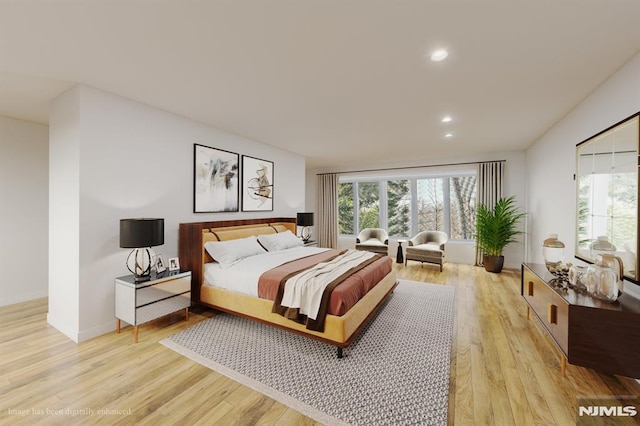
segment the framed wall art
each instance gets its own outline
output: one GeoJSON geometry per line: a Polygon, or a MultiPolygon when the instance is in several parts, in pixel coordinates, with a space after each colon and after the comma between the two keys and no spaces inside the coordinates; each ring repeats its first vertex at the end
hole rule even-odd
{"type": "Polygon", "coordinates": [[[194,213],[227,212],[237,212],[239,208],[239,154],[194,143],[194,213]]]}
{"type": "Polygon", "coordinates": [[[269,161],[242,155],[242,180],[243,186],[242,211],[273,211],[273,206],[274,184],[273,180],[274,176],[274,163],[269,161]]]}

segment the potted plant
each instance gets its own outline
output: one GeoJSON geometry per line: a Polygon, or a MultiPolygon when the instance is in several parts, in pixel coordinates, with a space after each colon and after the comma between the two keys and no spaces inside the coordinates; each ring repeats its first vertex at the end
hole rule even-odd
{"type": "Polygon", "coordinates": [[[517,229],[518,222],[527,214],[520,212],[515,204],[515,196],[506,198],[500,198],[492,209],[487,208],[487,206],[483,205],[478,206],[476,216],[476,232],[474,236],[476,240],[477,247],[483,252],[483,265],[488,272],[493,272],[497,273],[501,272],[504,262],[503,250],[509,244],[517,241],[515,237],[524,233],[517,229]]]}

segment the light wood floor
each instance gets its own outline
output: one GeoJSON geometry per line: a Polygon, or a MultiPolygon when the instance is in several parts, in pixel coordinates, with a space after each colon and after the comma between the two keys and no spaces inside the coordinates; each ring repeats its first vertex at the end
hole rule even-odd
{"type": "MultiPolygon", "coordinates": [[[[124,328],[121,334],[111,333],[77,345],[46,323],[47,300],[41,299],[0,309],[0,424],[182,424],[296,425],[315,424],[311,420],[260,394],[181,356],[159,344],[160,340],[214,315],[209,311],[195,309],[186,323],[181,314],[172,315],[140,327],[140,343],[132,344],[132,327],[124,328]],[[74,413],[67,409],[85,410],[74,413]]],[[[578,397],[598,395],[640,395],[640,386],[635,380],[596,373],[591,370],[569,365],[566,378],[561,377],[557,350],[536,320],[526,320],[524,302],[520,296],[519,271],[507,270],[500,274],[488,274],[482,269],[466,265],[446,264],[442,274],[434,267],[411,262],[408,267],[396,265],[399,278],[456,286],[457,311],[450,383],[449,425],[570,425],[576,422],[578,397]]]]}

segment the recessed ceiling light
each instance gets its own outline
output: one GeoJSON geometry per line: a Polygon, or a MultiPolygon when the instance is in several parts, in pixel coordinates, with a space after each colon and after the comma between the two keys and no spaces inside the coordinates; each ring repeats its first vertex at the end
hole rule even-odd
{"type": "Polygon", "coordinates": [[[447,50],[443,49],[439,49],[432,52],[430,58],[432,61],[437,62],[444,60],[448,55],[448,54],[447,50]]]}
{"type": "Polygon", "coordinates": [[[446,133],[444,136],[445,138],[449,139],[453,137],[454,136],[453,133],[449,132],[450,133],[446,133]]]}
{"type": "Polygon", "coordinates": [[[443,123],[448,123],[452,121],[452,117],[450,116],[444,116],[441,121],[443,123]]]}

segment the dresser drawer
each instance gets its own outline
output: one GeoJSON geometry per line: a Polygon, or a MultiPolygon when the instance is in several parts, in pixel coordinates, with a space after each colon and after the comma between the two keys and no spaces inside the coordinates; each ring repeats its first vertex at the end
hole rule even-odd
{"type": "Polygon", "coordinates": [[[523,276],[523,296],[532,309],[539,315],[546,307],[547,302],[549,298],[549,293],[550,289],[536,276],[531,272],[525,269],[523,276]]]}
{"type": "Polygon", "coordinates": [[[548,330],[565,354],[568,354],[568,335],[569,313],[569,304],[552,290],[550,290],[550,295],[546,307],[546,316],[540,316],[548,330]]]}
{"type": "Polygon", "coordinates": [[[566,354],[568,351],[568,324],[569,306],[567,302],[545,283],[528,269],[523,270],[523,295],[525,299],[545,327],[561,349],[566,354]]]}

